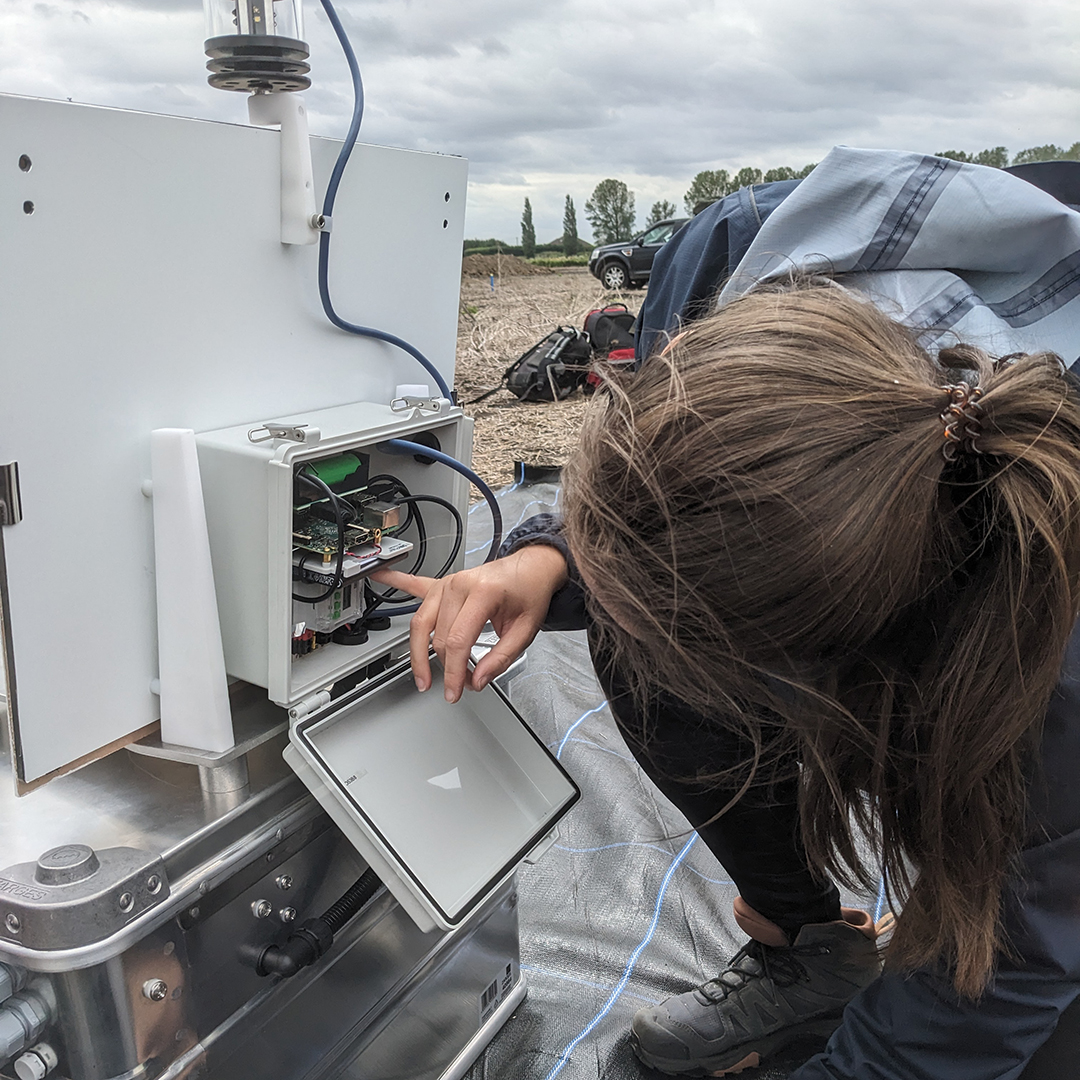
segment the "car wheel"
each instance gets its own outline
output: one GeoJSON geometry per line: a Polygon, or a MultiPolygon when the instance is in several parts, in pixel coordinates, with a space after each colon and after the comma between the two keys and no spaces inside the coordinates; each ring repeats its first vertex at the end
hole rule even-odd
{"type": "Polygon", "coordinates": [[[613,291],[620,291],[626,289],[629,283],[629,277],[625,267],[619,262],[610,262],[602,268],[600,275],[600,281],[606,289],[613,291]]]}

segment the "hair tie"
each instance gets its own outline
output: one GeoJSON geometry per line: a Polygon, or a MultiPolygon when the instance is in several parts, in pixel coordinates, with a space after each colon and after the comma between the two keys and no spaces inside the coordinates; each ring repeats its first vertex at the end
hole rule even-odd
{"type": "Polygon", "coordinates": [[[976,443],[981,432],[980,415],[982,410],[979,400],[984,392],[978,387],[973,387],[966,382],[946,385],[939,388],[949,396],[949,403],[940,416],[944,426],[944,439],[942,454],[946,462],[953,462],[962,453],[982,454],[976,443]]]}

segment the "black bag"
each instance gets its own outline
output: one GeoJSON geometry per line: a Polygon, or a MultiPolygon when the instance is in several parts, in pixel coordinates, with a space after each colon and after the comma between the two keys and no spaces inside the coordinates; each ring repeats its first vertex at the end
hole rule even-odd
{"type": "Polygon", "coordinates": [[[623,304],[613,304],[601,309],[595,309],[587,315],[584,325],[585,331],[589,337],[596,357],[602,359],[612,350],[630,348],[634,347],[633,328],[637,317],[623,304]]]}
{"type": "Polygon", "coordinates": [[[563,325],[528,350],[506,369],[499,386],[474,399],[469,404],[480,402],[504,386],[522,401],[548,401],[563,400],[585,381],[593,349],[587,335],[572,327],[563,325]]]}

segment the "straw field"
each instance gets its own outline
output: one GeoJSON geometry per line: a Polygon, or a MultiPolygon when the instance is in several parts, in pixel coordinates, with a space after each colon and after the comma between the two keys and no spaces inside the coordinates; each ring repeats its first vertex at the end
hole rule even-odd
{"type": "MultiPolygon", "coordinates": [[[[498,384],[507,366],[529,347],[559,325],[571,325],[581,329],[588,311],[621,300],[634,312],[640,306],[641,292],[620,296],[606,292],[584,268],[539,271],[517,259],[473,256],[484,263],[465,269],[462,280],[456,363],[456,387],[460,401],[467,402],[498,384]],[[492,291],[489,274],[501,271],[492,291]]],[[[477,405],[466,405],[466,412],[476,420],[472,466],[493,487],[511,482],[515,460],[535,465],[563,465],[576,441],[586,400],[579,390],[562,402],[522,403],[504,388],[477,405]]]]}

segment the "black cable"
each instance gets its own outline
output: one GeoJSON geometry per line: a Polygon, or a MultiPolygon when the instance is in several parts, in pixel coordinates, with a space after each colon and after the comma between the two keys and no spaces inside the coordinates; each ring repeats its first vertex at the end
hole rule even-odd
{"type": "MultiPolygon", "coordinates": [[[[442,578],[449,570],[456,559],[464,540],[464,523],[459,510],[449,501],[433,495],[417,495],[397,500],[403,503],[408,502],[415,503],[428,502],[440,505],[452,515],[456,526],[456,533],[451,552],[441,568],[432,576],[442,578]]],[[[375,602],[365,608],[362,618],[366,618],[378,607],[385,603],[395,603],[390,594],[381,594],[365,581],[365,592],[375,597],[375,602]]]]}
{"type": "MultiPolygon", "coordinates": [[[[292,600],[314,605],[328,599],[342,586],[344,577],[343,566],[345,554],[345,522],[342,507],[344,500],[340,499],[321,478],[314,474],[298,472],[295,477],[317,486],[325,492],[334,511],[338,535],[338,548],[335,575],[333,582],[324,593],[311,597],[292,593],[292,600]]],[[[354,518],[356,514],[355,508],[346,503],[354,518]]]]}
{"type": "Polygon", "coordinates": [[[370,867],[325,913],[318,917],[307,920],[281,945],[268,945],[254,958],[256,972],[261,976],[272,974],[290,977],[322,956],[331,947],[335,935],[366,905],[382,884],[370,867]]]}

